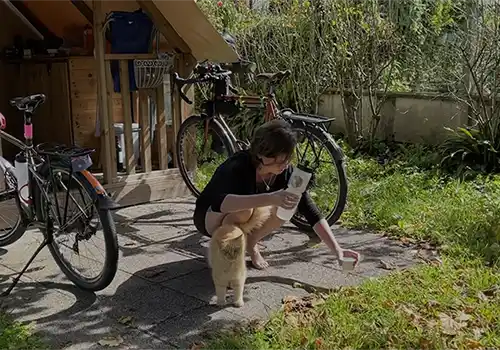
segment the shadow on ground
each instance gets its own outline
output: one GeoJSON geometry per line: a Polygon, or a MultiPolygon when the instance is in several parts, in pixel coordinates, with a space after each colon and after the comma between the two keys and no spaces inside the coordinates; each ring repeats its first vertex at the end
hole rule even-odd
{"type": "MultiPolygon", "coordinates": [[[[190,199],[153,203],[119,210],[115,214],[120,250],[119,270],[111,285],[102,291],[94,293],[81,291],[70,283],[62,274],[48,252],[42,253],[10,296],[3,300],[2,306],[18,319],[27,322],[34,322],[36,328],[54,348],[87,349],[100,348],[99,341],[108,336],[120,349],[186,348],[194,341],[237,323],[266,317],[279,310],[283,297],[290,295],[302,296],[314,290],[323,291],[340,286],[357,284],[367,277],[377,276],[389,272],[378,268],[378,262],[383,259],[403,268],[413,263],[407,251],[396,243],[374,234],[336,229],[337,235],[342,246],[360,251],[365,258],[355,273],[345,274],[323,245],[288,226],[262,242],[262,249],[271,266],[266,272],[249,268],[245,296],[245,305],[241,308],[232,307],[230,294],[227,307],[220,308],[213,305],[214,289],[205,259],[207,239],[194,230],[191,218],[193,203],[190,199]]],[[[26,235],[20,241],[0,252],[1,288],[6,288],[15,271],[19,271],[29,255],[25,252],[37,245],[31,240],[33,235],[26,235]]]]}

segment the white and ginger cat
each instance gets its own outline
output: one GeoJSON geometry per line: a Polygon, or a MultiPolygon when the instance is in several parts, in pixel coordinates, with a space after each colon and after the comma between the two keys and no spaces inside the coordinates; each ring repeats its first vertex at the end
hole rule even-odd
{"type": "Polygon", "coordinates": [[[215,286],[218,305],[225,305],[226,293],[227,288],[230,287],[234,290],[234,306],[239,307],[244,306],[243,295],[244,286],[246,279],[246,263],[245,259],[246,253],[247,234],[260,227],[268,220],[271,215],[271,207],[260,207],[253,210],[252,217],[245,223],[240,224],[228,223],[223,220],[221,226],[215,230],[211,237],[208,257],[208,261],[212,271],[212,278],[215,286]]]}

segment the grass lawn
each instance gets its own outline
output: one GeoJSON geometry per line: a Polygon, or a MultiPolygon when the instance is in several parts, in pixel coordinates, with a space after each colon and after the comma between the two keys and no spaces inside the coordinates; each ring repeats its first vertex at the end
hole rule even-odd
{"type": "Polygon", "coordinates": [[[386,277],[368,281],[357,287],[343,288],[327,296],[323,296],[314,308],[300,300],[286,300],[283,309],[263,325],[242,328],[230,333],[218,334],[204,346],[209,349],[330,349],[338,348],[369,349],[381,348],[459,349],[500,348],[500,177],[480,177],[462,182],[439,173],[431,165],[437,161],[433,156],[416,147],[401,152],[385,165],[380,165],[375,159],[349,156],[347,169],[350,183],[348,206],[341,220],[345,227],[362,228],[384,232],[404,240],[424,240],[439,247],[443,264],[425,264],[407,271],[396,272],[386,277]]]}
{"type": "Polygon", "coordinates": [[[11,317],[0,310],[0,349],[40,349],[45,348],[39,339],[34,335],[33,335],[29,326],[13,321],[11,317]]]}

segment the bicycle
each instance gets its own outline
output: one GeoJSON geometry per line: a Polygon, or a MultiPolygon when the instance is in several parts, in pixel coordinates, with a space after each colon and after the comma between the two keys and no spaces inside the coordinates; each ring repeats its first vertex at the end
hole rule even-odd
{"type": "MultiPolygon", "coordinates": [[[[208,64],[207,66],[197,65],[194,71],[195,78],[183,79],[175,72],[174,80],[179,89],[180,96],[188,105],[193,103],[182,91],[183,86],[189,84],[212,83],[212,96],[203,101],[201,114],[188,117],[181,125],[177,136],[176,153],[180,172],[186,185],[194,196],[198,197],[202,189],[198,188],[196,182],[202,187],[207,184],[212,175],[200,174],[199,179],[193,179],[203,157],[193,157],[193,147],[202,146],[211,169],[215,170],[217,166],[229,156],[240,150],[249,149],[249,140],[239,140],[231,130],[224,117],[233,118],[244,108],[255,109],[265,108],[264,121],[279,118],[286,120],[298,134],[298,144],[295,154],[297,164],[307,168],[313,173],[308,189],[314,199],[322,211],[327,213],[325,217],[330,226],[338,221],[345,207],[348,188],[343,152],[328,131],[327,125],[334,120],[311,114],[297,113],[288,108],[280,110],[274,93],[276,85],[282,82],[290,76],[290,71],[257,74],[256,78],[268,83],[269,91],[263,96],[239,95],[237,90],[228,82],[232,71],[215,64],[208,64]],[[333,207],[324,208],[323,202],[332,202],[332,193],[317,194],[320,190],[330,188],[334,180],[321,181],[317,176],[319,172],[330,177],[333,172],[323,170],[322,150],[326,150],[331,160],[338,178],[338,187],[333,199],[333,207]],[[193,127],[202,132],[201,141],[198,136],[191,144],[186,141],[188,130],[193,127]],[[302,154],[300,148],[305,144],[302,154]],[[184,151],[184,146],[188,146],[188,150],[184,151]],[[319,142],[319,147],[314,146],[319,142]],[[227,154],[221,154],[225,150],[227,154]]],[[[308,231],[313,230],[303,216],[298,211],[290,221],[299,228],[308,231]]]]}
{"type": "Polygon", "coordinates": [[[11,105],[24,112],[24,142],[5,132],[5,117],[0,114],[1,121],[0,137],[22,150],[15,157],[14,165],[4,158],[0,156],[0,166],[3,176],[0,180],[3,186],[0,196],[0,220],[3,216],[13,220],[4,222],[0,228],[0,246],[7,246],[19,240],[30,227],[39,228],[43,234],[43,241],[11,284],[0,296],[4,297],[8,295],[42,249],[47,246],[60,269],[73,283],[82,289],[93,291],[102,290],[110,284],[116,274],[118,259],[118,246],[115,225],[110,211],[118,206],[108,195],[100,183],[88,169],[92,164],[90,156],[94,149],[84,148],[46,143],[33,146],[33,128],[32,119],[35,111],[47,98],[42,94],[10,99],[11,105]],[[104,267],[96,276],[84,276],[82,271],[76,269],[63,255],[58,244],[60,238],[66,238],[73,229],[77,232],[73,243],[69,241],[68,248],[77,254],[80,262],[82,245],[94,238],[104,239],[105,245],[104,267]],[[69,216],[69,208],[74,202],[77,215],[69,216]],[[85,198],[83,204],[78,203],[74,197],[78,194],[85,198]],[[103,236],[96,234],[101,226],[103,230],[103,236]]]}

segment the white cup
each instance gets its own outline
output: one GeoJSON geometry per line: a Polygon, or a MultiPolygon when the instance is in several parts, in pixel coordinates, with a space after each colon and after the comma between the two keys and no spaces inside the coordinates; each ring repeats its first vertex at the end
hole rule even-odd
{"type": "Polygon", "coordinates": [[[356,261],[356,259],[351,257],[345,257],[343,256],[339,258],[340,267],[341,266],[343,271],[350,271],[354,270],[356,261]]]}

